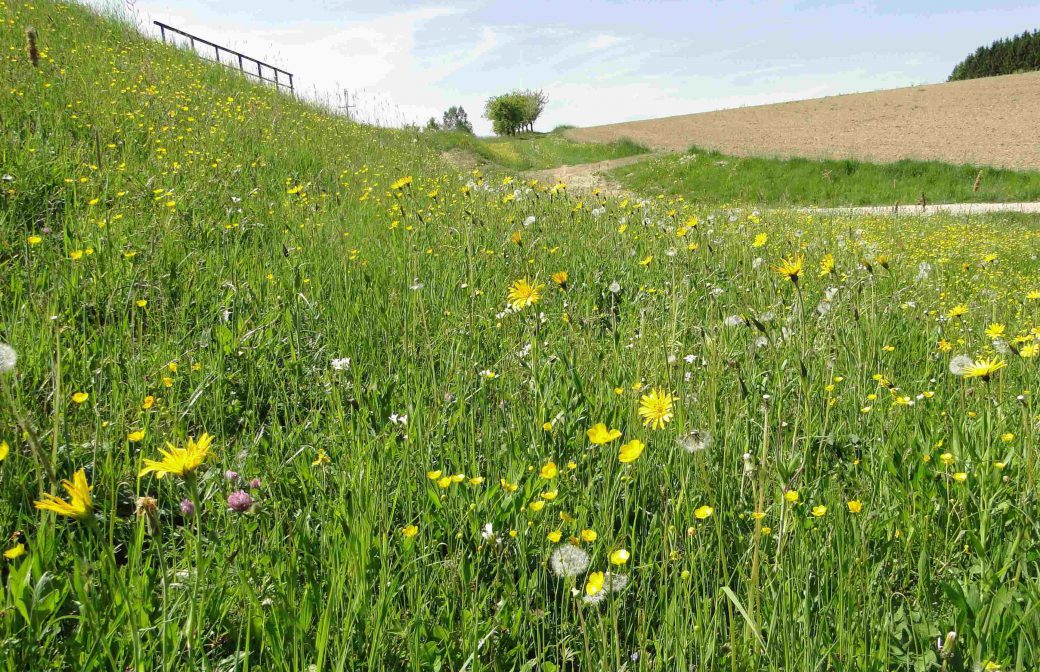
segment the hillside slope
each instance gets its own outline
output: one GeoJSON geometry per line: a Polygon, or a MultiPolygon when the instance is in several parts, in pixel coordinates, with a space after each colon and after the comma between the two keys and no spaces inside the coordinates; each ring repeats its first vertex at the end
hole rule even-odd
{"type": "Polygon", "coordinates": [[[0,668],[3,672],[147,670],[198,672],[397,670],[667,671],[940,669],[935,638],[956,629],[955,669],[1035,671],[1040,655],[1040,508],[1036,481],[1040,296],[1035,259],[1040,233],[1035,217],[848,220],[809,213],[708,209],[679,198],[574,198],[563,186],[449,170],[419,135],[358,126],[65,3],[0,1],[0,599],[0,668]],[[30,25],[39,33],[39,60],[32,64],[23,39],[30,25]]]}
{"type": "Polygon", "coordinates": [[[576,140],[605,142],[628,138],[655,149],[682,151],[693,145],[739,156],[763,156],[852,159],[875,162],[893,162],[904,158],[1025,169],[1040,169],[1040,142],[1036,136],[1040,123],[1040,72],[1029,73],[839,96],[573,129],[567,135],[576,140]]]}

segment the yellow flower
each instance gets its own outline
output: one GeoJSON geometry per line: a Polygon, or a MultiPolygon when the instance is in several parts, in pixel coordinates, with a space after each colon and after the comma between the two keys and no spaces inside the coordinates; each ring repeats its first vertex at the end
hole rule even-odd
{"type": "Polygon", "coordinates": [[[694,516],[699,520],[704,520],[708,518],[713,515],[714,511],[713,507],[707,505],[703,505],[694,510],[694,516]]]}
{"type": "Polygon", "coordinates": [[[446,489],[452,484],[453,480],[451,476],[444,476],[436,481],[437,485],[442,489],[446,489]]]}
{"type": "Polygon", "coordinates": [[[546,421],[548,422],[543,423],[542,427],[543,431],[547,432],[552,431],[553,427],[552,422],[546,421]]]}
{"type": "Polygon", "coordinates": [[[82,404],[88,400],[89,394],[85,392],[77,392],[72,395],[72,401],[77,404],[82,404]]]}
{"type": "Polygon", "coordinates": [[[1006,432],[1001,435],[1001,442],[1008,443],[1013,442],[1016,438],[1014,434],[1010,432],[1006,432]]]}
{"type": "Polygon", "coordinates": [[[61,485],[71,499],[67,501],[53,494],[45,493],[42,500],[38,500],[34,502],[37,509],[52,511],[60,515],[80,520],[84,520],[89,517],[93,510],[93,504],[90,492],[91,488],[87,481],[84,469],[79,469],[73,476],[73,481],[63,480],[61,485]]]}
{"type": "Polygon", "coordinates": [[[850,513],[856,514],[862,512],[862,502],[856,499],[847,501],[847,506],[850,513]]]}
{"type": "Polygon", "coordinates": [[[947,452],[940,455],[940,460],[944,465],[949,466],[953,465],[956,460],[952,453],[947,452]]]}
{"type": "Polygon", "coordinates": [[[554,479],[559,473],[557,466],[553,461],[550,461],[541,467],[540,472],[540,476],[544,479],[554,479]]]}
{"type": "Polygon", "coordinates": [[[589,574],[585,588],[585,593],[590,596],[594,595],[602,591],[604,586],[605,580],[604,572],[593,572],[589,574]]]}
{"type": "Polygon", "coordinates": [[[562,530],[554,530],[547,534],[547,539],[553,543],[557,543],[561,540],[562,536],[562,530]]]}
{"type": "Polygon", "coordinates": [[[988,381],[996,372],[1006,367],[1006,362],[995,357],[989,360],[979,360],[965,367],[963,377],[966,378],[980,378],[984,381],[988,381]]]}
{"type": "Polygon", "coordinates": [[[144,398],[142,405],[142,410],[149,410],[154,406],[155,400],[154,396],[149,395],[144,398]]]}
{"type": "Polygon", "coordinates": [[[140,442],[145,436],[145,430],[137,430],[130,432],[127,436],[127,440],[132,443],[140,442]]]}
{"type": "Polygon", "coordinates": [[[661,429],[673,418],[673,397],[668,393],[655,387],[650,394],[642,396],[640,400],[639,414],[643,419],[643,425],[649,425],[655,430],[661,429]]]}
{"type": "Polygon", "coordinates": [[[418,528],[415,524],[411,524],[401,528],[401,533],[405,538],[410,539],[414,537],[418,534],[418,528]]]}
{"type": "Polygon", "coordinates": [[[520,310],[537,302],[541,296],[541,291],[545,286],[539,283],[531,284],[527,278],[523,278],[514,282],[510,288],[507,296],[509,304],[514,310],[520,310]]]}
{"type": "Polygon", "coordinates": [[[320,466],[331,462],[330,458],[323,449],[319,449],[319,450],[315,458],[312,462],[312,466],[320,466]]]}
{"type": "Polygon", "coordinates": [[[3,556],[9,560],[14,560],[26,554],[25,544],[20,543],[4,551],[3,556]]]}
{"type": "Polygon", "coordinates": [[[481,485],[484,481],[484,477],[480,476],[473,476],[468,481],[469,485],[473,486],[477,486],[481,485]]]}
{"type": "Polygon", "coordinates": [[[645,446],[639,439],[634,439],[620,446],[619,451],[619,461],[623,463],[630,463],[635,461],[643,453],[645,446]]]}
{"type": "Polygon", "coordinates": [[[569,277],[567,271],[561,271],[554,274],[550,278],[558,285],[565,288],[569,277]]]}
{"type": "Polygon", "coordinates": [[[1036,357],[1040,352],[1040,344],[1034,343],[1023,346],[1018,353],[1021,357],[1027,359],[1036,357]]]}
{"type": "Polygon", "coordinates": [[[759,248],[763,247],[766,243],[768,239],[768,235],[765,233],[760,233],[756,235],[752,244],[754,248],[759,248]]]}
{"type": "Polygon", "coordinates": [[[581,531],[581,537],[585,542],[590,543],[594,542],[598,537],[598,533],[591,529],[585,529],[581,531]]]}
{"type": "Polygon", "coordinates": [[[998,323],[991,323],[985,330],[985,335],[992,339],[998,338],[1003,336],[1006,330],[1005,325],[998,323]]]}
{"type": "Polygon", "coordinates": [[[210,448],[214,437],[204,432],[199,438],[197,442],[190,437],[186,446],[182,448],[177,447],[168,442],[166,450],[159,449],[164,459],[158,460],[144,459],[144,467],[139,473],[140,478],[149,473],[155,473],[156,477],[160,479],[169,474],[179,476],[183,478],[192,475],[205,460],[213,455],[210,448]]]}
{"type": "Polygon", "coordinates": [[[784,493],[784,499],[789,503],[797,503],[800,498],[799,492],[796,490],[789,490],[784,493]]]}
{"type": "Polygon", "coordinates": [[[551,491],[546,491],[540,494],[541,498],[547,501],[551,501],[555,500],[558,496],[558,490],[553,490],[551,491]]]}
{"type": "Polygon", "coordinates": [[[406,176],[397,180],[391,184],[391,189],[396,190],[394,191],[400,190],[412,183],[413,179],[411,176],[406,176]]]}
{"type": "Polygon", "coordinates": [[[428,471],[426,475],[428,479],[432,480],[436,480],[440,479],[443,474],[442,470],[431,470],[433,471],[428,471]]]}
{"type": "Polygon", "coordinates": [[[0,441],[0,462],[6,459],[9,453],[10,449],[8,443],[5,441],[0,441]]]}
{"type": "Polygon", "coordinates": [[[618,566],[624,565],[630,559],[630,553],[626,549],[622,548],[611,553],[609,558],[611,563],[618,566]]]}
{"type": "Polygon", "coordinates": [[[958,304],[951,308],[948,313],[948,317],[953,318],[960,317],[970,311],[967,306],[963,304],[958,304]]]}
{"type": "Polygon", "coordinates": [[[824,505],[819,505],[812,507],[811,512],[814,517],[822,517],[826,515],[828,508],[824,505]]]}
{"type": "Polygon", "coordinates": [[[968,475],[963,472],[957,472],[952,475],[952,477],[955,481],[959,483],[963,483],[967,481],[968,475]]]}
{"type": "Polygon", "coordinates": [[[804,258],[800,256],[789,258],[783,258],[779,264],[771,268],[780,275],[787,278],[796,284],[802,273],[804,266],[804,258]]]}
{"type": "Polygon", "coordinates": [[[529,509],[535,512],[540,512],[544,508],[545,504],[545,500],[535,500],[530,502],[528,506],[529,509]]]}
{"type": "Polygon", "coordinates": [[[646,257],[639,262],[639,264],[643,266],[647,266],[652,262],[653,258],[652,254],[651,256],[646,257]]]}
{"type": "Polygon", "coordinates": [[[42,238],[36,235],[32,235],[27,238],[27,242],[31,245],[36,245],[42,243],[42,238]]]}
{"type": "Polygon", "coordinates": [[[608,429],[604,423],[598,423],[586,431],[590,442],[596,445],[603,445],[618,439],[622,435],[621,431],[614,429],[608,429]]]}
{"type": "Polygon", "coordinates": [[[835,267],[835,259],[833,254],[828,254],[821,258],[819,275],[822,277],[834,273],[835,267]]]}

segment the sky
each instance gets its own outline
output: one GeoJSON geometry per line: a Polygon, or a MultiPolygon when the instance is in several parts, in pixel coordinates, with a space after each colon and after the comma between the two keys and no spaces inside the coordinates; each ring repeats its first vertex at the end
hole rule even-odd
{"type": "Polygon", "coordinates": [[[1040,1],[966,0],[849,2],[793,1],[700,1],[478,0],[373,2],[368,0],[176,0],[85,0],[88,4],[108,8],[128,7],[145,32],[158,34],[151,21],[159,20],[293,72],[298,92],[342,106],[346,94],[360,120],[387,125],[421,122],[453,105],[463,105],[479,134],[490,133],[490,123],[481,117],[487,97],[516,88],[542,89],[550,100],[535,130],[550,130],[560,124],[585,126],[945,81],[955,64],[981,45],[1040,26],[1040,1]]]}

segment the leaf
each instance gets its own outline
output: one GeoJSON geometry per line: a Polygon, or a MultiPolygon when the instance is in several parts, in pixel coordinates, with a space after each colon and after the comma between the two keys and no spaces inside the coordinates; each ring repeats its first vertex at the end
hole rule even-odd
{"type": "Polygon", "coordinates": [[[766,645],[757,627],[753,622],[739,599],[728,586],[723,586],[721,590],[733,604],[744,619],[750,629],[755,636],[760,646],[764,649],[766,645]]]}

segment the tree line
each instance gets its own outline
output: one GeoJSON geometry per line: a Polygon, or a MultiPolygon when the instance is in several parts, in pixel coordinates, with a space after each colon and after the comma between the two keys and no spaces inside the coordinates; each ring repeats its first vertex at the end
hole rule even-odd
{"type": "Polygon", "coordinates": [[[997,40],[987,47],[981,47],[954,67],[948,81],[964,80],[985,77],[1040,70],[1040,29],[1031,32],[1027,31],[1017,36],[997,40]]]}

